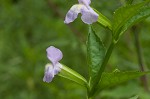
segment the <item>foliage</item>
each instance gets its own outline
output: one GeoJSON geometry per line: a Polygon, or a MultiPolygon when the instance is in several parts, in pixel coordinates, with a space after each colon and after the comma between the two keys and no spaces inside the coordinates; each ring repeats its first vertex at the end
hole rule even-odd
{"type": "Polygon", "coordinates": [[[93,84],[96,79],[97,74],[99,70],[105,55],[105,50],[104,46],[102,42],[95,33],[92,28],[93,27],[89,27],[89,31],[87,45],[88,46],[87,49],[87,59],[89,67],[89,72],[90,78],[89,82],[90,86],[93,86],[93,84]]]}
{"type": "MultiPolygon", "coordinates": [[[[14,0],[0,0],[0,98],[7,99],[49,99],[86,99],[86,90],[81,86],[71,81],[65,79],[58,76],[49,84],[42,82],[42,77],[43,79],[45,65],[48,61],[46,57],[46,53],[45,50],[48,46],[52,45],[56,46],[61,49],[64,55],[63,59],[61,62],[74,70],[79,73],[75,79],[79,79],[78,78],[80,73],[86,79],[88,79],[88,65],[90,65],[86,63],[86,56],[88,56],[86,47],[86,37],[88,35],[87,26],[83,24],[79,18],[71,25],[65,25],[63,22],[67,10],[78,1],[72,0],[14,0]]],[[[115,47],[115,49],[108,63],[105,71],[109,72],[117,68],[122,71],[134,70],[139,70],[137,58],[134,45],[133,32],[130,27],[136,24],[139,32],[142,49],[145,65],[150,69],[149,53],[150,47],[149,48],[150,38],[149,34],[150,28],[150,18],[148,18],[149,15],[149,4],[142,3],[141,4],[142,0],[134,0],[133,5],[129,5],[125,6],[125,0],[113,0],[109,1],[103,0],[93,0],[92,3],[92,7],[96,9],[100,16],[97,24],[94,23],[92,27],[95,32],[92,36],[88,36],[92,38],[97,38],[99,44],[102,40],[105,45],[106,49],[109,46],[111,37],[110,30],[113,30],[114,35],[121,38],[115,47]],[[116,23],[115,24],[109,21],[113,19],[116,23]],[[122,35],[126,31],[124,35],[120,37],[120,30],[122,35]],[[99,23],[101,25],[105,27],[99,26],[99,23]],[[100,36],[101,40],[98,40],[100,36]],[[114,10],[115,14],[113,15],[114,10]],[[132,11],[132,13],[128,11],[132,11]],[[139,23],[137,22],[142,21],[139,23]]],[[[135,97],[137,96],[142,99],[149,99],[149,94],[147,94],[138,80],[134,80],[120,86],[110,88],[106,90],[101,91],[96,98],[109,99],[115,99],[135,97]],[[117,94],[120,92],[120,95],[117,94]]],[[[90,72],[95,70],[93,69],[97,69],[96,72],[101,67],[95,68],[92,68],[96,65],[92,63],[90,72]]],[[[96,42],[96,47],[101,47],[97,42],[92,40],[90,44],[96,42]]],[[[89,46],[90,49],[89,53],[92,54],[90,50],[95,50],[89,46]]],[[[69,75],[69,80],[73,76],[69,75]]],[[[86,82],[83,78],[81,81],[86,82]]],[[[98,53],[97,50],[93,53],[98,53]]],[[[102,48],[103,54],[105,53],[102,48]]],[[[99,67],[102,62],[99,63],[99,67]]],[[[89,44],[88,40],[87,44],[89,44]]]]}

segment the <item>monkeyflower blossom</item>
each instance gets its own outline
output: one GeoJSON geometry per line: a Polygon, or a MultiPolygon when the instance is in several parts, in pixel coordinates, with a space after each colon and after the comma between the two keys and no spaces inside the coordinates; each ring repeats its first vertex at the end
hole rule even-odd
{"type": "Polygon", "coordinates": [[[80,12],[82,14],[81,19],[84,23],[89,24],[91,24],[97,21],[98,20],[98,16],[99,16],[90,6],[91,1],[89,0],[78,0],[79,4],[77,4],[73,5],[67,13],[65,19],[64,23],[68,24],[69,23],[74,21],[77,17],[80,12]]]}
{"type": "Polygon", "coordinates": [[[47,83],[51,82],[55,75],[58,74],[59,71],[60,73],[62,66],[59,62],[62,58],[63,56],[62,52],[58,49],[53,46],[51,46],[46,49],[47,54],[47,58],[51,61],[52,64],[47,64],[45,67],[45,74],[43,80],[45,82],[49,82],[47,83]]]}

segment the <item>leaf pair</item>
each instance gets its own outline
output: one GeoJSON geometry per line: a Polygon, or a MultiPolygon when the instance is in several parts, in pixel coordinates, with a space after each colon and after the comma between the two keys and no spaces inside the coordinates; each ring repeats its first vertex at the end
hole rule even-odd
{"type": "Polygon", "coordinates": [[[113,26],[112,24],[113,30],[113,36],[117,42],[119,38],[128,28],[129,28],[138,22],[145,19],[146,18],[150,16],[150,6],[146,5],[150,2],[150,0],[146,0],[148,1],[145,1],[141,3],[133,5],[128,5],[124,7],[122,7],[116,10],[113,17],[114,21],[113,19],[113,26]]]}
{"type": "MultiPolygon", "coordinates": [[[[128,29],[132,26],[141,21],[145,19],[150,16],[150,6],[148,4],[150,1],[150,0],[145,0],[144,2],[133,5],[128,5],[121,7],[114,12],[113,18],[113,22],[111,23],[109,19],[96,10],[94,9],[99,15],[98,22],[100,24],[105,27],[108,27],[113,33],[113,37],[117,42],[119,38],[127,29],[128,29]]],[[[131,2],[132,2],[132,0],[128,0],[131,2]]]]}
{"type": "MultiPolygon", "coordinates": [[[[89,71],[90,78],[89,82],[82,76],[78,73],[75,71],[64,65],[63,66],[61,72],[60,71],[59,76],[66,78],[75,82],[85,87],[90,91],[91,87],[93,87],[94,82],[98,72],[101,66],[103,60],[105,56],[105,49],[103,45],[103,44],[100,39],[95,33],[92,28],[91,26],[89,29],[89,32],[87,44],[88,48],[87,49],[87,55],[88,59],[89,71]]],[[[139,77],[148,73],[150,72],[129,71],[125,71],[127,72],[112,72],[108,73],[104,72],[103,71],[101,79],[96,88],[93,94],[91,95],[93,95],[98,92],[110,87],[115,86],[126,81],[139,77]]]]}
{"type": "MultiPolygon", "coordinates": [[[[97,76],[100,76],[98,75],[97,75],[99,71],[99,70],[101,67],[102,63],[104,60],[105,56],[105,52],[106,52],[103,44],[98,36],[97,36],[92,28],[93,27],[90,27],[89,32],[87,46],[87,50],[88,62],[90,73],[89,71],[90,75],[89,73],[90,76],[89,85],[90,88],[94,86],[93,85],[97,76]]],[[[94,91],[96,92],[92,92],[91,96],[95,94],[95,93],[103,90],[103,89],[111,87],[119,84],[132,79],[139,77],[148,73],[150,72],[144,72],[132,71],[120,72],[116,72],[106,73],[103,71],[102,70],[103,74],[102,72],[101,78],[97,86],[94,91]]]]}
{"type": "MultiPolygon", "coordinates": [[[[123,82],[143,75],[147,73],[148,72],[127,72],[121,73],[123,72],[118,73],[117,72],[115,76],[114,73],[107,74],[109,73],[103,73],[103,74],[102,77],[101,76],[102,75],[96,75],[99,74],[97,73],[102,74],[102,73],[99,73],[99,70],[101,67],[102,62],[106,59],[103,58],[107,57],[105,55],[105,50],[103,45],[101,41],[97,36],[94,31],[90,28],[89,31],[88,41],[87,45],[88,53],[88,63],[90,70],[90,78],[89,82],[90,88],[93,87],[96,78],[98,77],[101,77],[98,87],[97,89],[92,90],[92,91],[96,90],[100,90],[110,86],[116,85],[123,82]]],[[[114,18],[112,25],[111,23],[107,18],[97,11],[95,10],[99,15],[98,21],[102,26],[107,27],[113,32],[113,40],[111,41],[115,41],[116,44],[122,34],[129,28],[138,22],[150,16],[150,7],[145,5],[150,2],[150,0],[148,0],[141,3],[134,5],[128,5],[124,7],[122,7],[116,10],[113,17],[114,17],[113,20],[114,18]]],[[[105,72],[102,70],[101,70],[100,72],[105,72]]],[[[93,96],[93,91],[92,94],[93,96]]],[[[95,85],[94,86],[95,88],[95,85]]]]}
{"type": "MultiPolygon", "coordinates": [[[[95,33],[91,26],[90,25],[89,32],[87,43],[87,58],[89,69],[89,76],[90,74],[89,82],[83,77],[79,74],[73,70],[65,66],[63,66],[63,68],[59,75],[66,78],[71,80],[77,83],[86,87],[90,90],[92,88],[96,78],[99,75],[97,75],[102,63],[104,60],[106,53],[106,51],[102,42],[98,36],[95,33]]],[[[113,33],[113,39],[117,42],[122,34],[129,28],[138,22],[150,16],[150,7],[146,5],[150,0],[148,0],[141,3],[133,5],[127,5],[116,10],[113,16],[113,23],[112,23],[103,15],[97,11],[95,10],[99,15],[98,22],[100,24],[105,27],[108,27],[113,33]]],[[[94,93],[102,90],[106,88],[114,86],[129,80],[134,78],[139,77],[148,73],[150,72],[139,72],[135,71],[125,72],[117,72],[105,73],[103,70],[102,73],[101,78],[94,93]]]]}

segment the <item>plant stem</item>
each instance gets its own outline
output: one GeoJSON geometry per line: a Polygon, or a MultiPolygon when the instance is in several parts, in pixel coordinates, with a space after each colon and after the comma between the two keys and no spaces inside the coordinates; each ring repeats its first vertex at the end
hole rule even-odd
{"type": "MultiPolygon", "coordinates": [[[[143,59],[142,55],[143,57],[142,53],[142,49],[139,39],[139,33],[136,31],[138,31],[136,26],[135,25],[132,29],[133,33],[134,31],[135,44],[137,55],[139,66],[141,71],[145,71],[145,66],[144,65],[143,59]]],[[[144,76],[141,77],[141,82],[144,87],[145,90],[148,91],[149,91],[147,78],[145,74],[144,76]]]]}
{"type": "Polygon", "coordinates": [[[105,57],[101,66],[99,70],[95,81],[91,90],[89,94],[89,97],[93,96],[95,94],[96,90],[96,88],[101,78],[102,74],[105,69],[106,65],[107,64],[110,57],[112,53],[114,47],[116,43],[117,42],[112,41],[106,53],[105,57]]]}

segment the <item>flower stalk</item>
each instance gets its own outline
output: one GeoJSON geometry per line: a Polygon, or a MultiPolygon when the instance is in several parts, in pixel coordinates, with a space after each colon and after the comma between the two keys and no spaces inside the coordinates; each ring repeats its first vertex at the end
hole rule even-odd
{"type": "MultiPolygon", "coordinates": [[[[143,57],[142,53],[142,49],[139,39],[139,34],[137,28],[137,26],[133,26],[135,27],[132,27],[132,30],[134,34],[135,46],[138,60],[138,63],[141,71],[145,71],[145,66],[143,57]]],[[[146,75],[143,75],[141,78],[141,82],[144,87],[145,91],[149,92],[148,83],[146,75]]]]}

